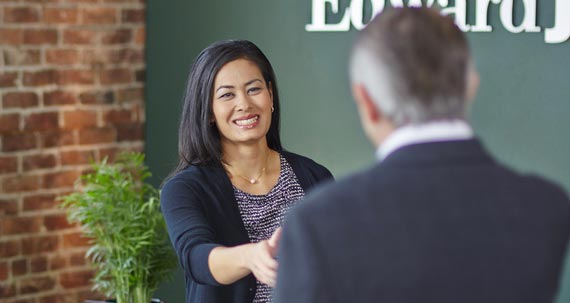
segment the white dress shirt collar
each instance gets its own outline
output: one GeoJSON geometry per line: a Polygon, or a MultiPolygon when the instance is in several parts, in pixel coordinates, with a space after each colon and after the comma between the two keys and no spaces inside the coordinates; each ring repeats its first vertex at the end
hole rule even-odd
{"type": "Polygon", "coordinates": [[[464,120],[446,120],[444,121],[436,121],[415,125],[408,125],[398,128],[387,137],[378,148],[376,152],[376,156],[380,161],[384,159],[391,153],[404,146],[421,143],[438,142],[444,141],[465,140],[472,139],[474,135],[471,127],[464,120]]]}

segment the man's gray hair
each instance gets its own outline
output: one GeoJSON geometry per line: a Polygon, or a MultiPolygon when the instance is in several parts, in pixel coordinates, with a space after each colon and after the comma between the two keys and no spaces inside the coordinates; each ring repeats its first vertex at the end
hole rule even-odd
{"type": "Polygon", "coordinates": [[[350,75],[352,82],[364,85],[377,106],[386,117],[397,127],[408,124],[415,124],[444,119],[465,119],[467,80],[471,61],[465,37],[449,18],[440,15],[434,9],[420,8],[397,8],[387,10],[375,17],[359,35],[353,47],[350,59],[350,75]]]}

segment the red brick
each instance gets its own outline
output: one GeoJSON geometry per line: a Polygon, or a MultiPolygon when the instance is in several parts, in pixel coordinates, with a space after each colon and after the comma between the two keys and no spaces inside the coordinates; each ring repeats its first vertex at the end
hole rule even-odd
{"type": "Polygon", "coordinates": [[[69,223],[65,214],[61,214],[57,215],[50,215],[45,217],[44,220],[44,225],[48,231],[53,231],[55,230],[68,229],[74,226],[73,225],[69,223]]]}
{"type": "Polygon", "coordinates": [[[28,265],[28,260],[26,259],[20,259],[12,261],[12,275],[15,276],[20,276],[28,273],[29,270],[28,265]]]}
{"type": "Polygon", "coordinates": [[[66,105],[75,104],[77,101],[76,95],[70,92],[62,91],[52,91],[50,92],[45,92],[44,95],[44,105],[47,106],[51,106],[66,105]]]}
{"type": "Polygon", "coordinates": [[[90,127],[95,127],[97,124],[97,112],[92,110],[77,110],[73,111],[67,111],[63,113],[64,121],[64,128],[69,129],[76,129],[90,127]]]}
{"type": "Polygon", "coordinates": [[[113,148],[104,148],[99,151],[100,157],[100,159],[104,159],[106,158],[111,162],[113,162],[118,154],[119,152],[124,151],[123,149],[113,148]]]}
{"type": "Polygon", "coordinates": [[[36,49],[25,49],[13,48],[9,48],[4,50],[4,62],[6,66],[15,66],[32,65],[36,65],[40,64],[40,50],[36,49]]]}
{"type": "Polygon", "coordinates": [[[104,44],[124,44],[130,42],[132,37],[132,31],[129,29],[117,29],[119,30],[114,30],[103,34],[101,41],[104,44]]]}
{"type": "Polygon", "coordinates": [[[91,70],[61,70],[57,72],[57,83],[61,85],[72,84],[94,84],[95,78],[95,73],[91,70]]]}
{"type": "Polygon", "coordinates": [[[4,281],[8,279],[9,273],[9,271],[8,262],[4,262],[0,261],[0,281],[4,281]]]}
{"type": "Polygon", "coordinates": [[[117,50],[117,54],[109,59],[109,61],[119,63],[123,62],[136,63],[144,63],[144,52],[143,50],[133,49],[122,49],[118,51],[117,50]]]}
{"type": "Polygon", "coordinates": [[[113,62],[109,59],[107,59],[111,57],[107,54],[111,52],[114,50],[104,50],[101,48],[98,48],[94,49],[88,49],[83,51],[82,62],[83,63],[85,64],[96,65],[108,63],[115,63],[117,62],[113,62]]]}
{"type": "Polygon", "coordinates": [[[12,200],[0,199],[0,217],[19,214],[18,213],[18,203],[16,200],[12,200]]]}
{"type": "Polygon", "coordinates": [[[49,24],[74,24],[78,22],[78,10],[74,8],[44,8],[44,21],[49,24]]]}
{"type": "Polygon", "coordinates": [[[111,24],[116,23],[117,19],[117,9],[110,7],[100,7],[96,8],[90,8],[82,10],[82,24],[111,24]]]}
{"type": "Polygon", "coordinates": [[[144,50],[128,49],[126,49],[121,51],[121,55],[122,61],[124,61],[132,63],[144,63],[144,50]]]}
{"type": "Polygon", "coordinates": [[[8,241],[0,242],[0,257],[3,258],[12,257],[18,255],[20,252],[20,242],[16,240],[11,240],[13,241],[8,241]]]}
{"type": "Polygon", "coordinates": [[[87,50],[83,52],[82,62],[86,64],[102,64],[117,63],[117,64],[129,62],[130,63],[144,63],[144,53],[142,49],[123,48],[125,49],[109,49],[105,50],[101,49],[93,50],[87,50]]]}
{"type": "Polygon", "coordinates": [[[38,155],[26,156],[23,159],[23,165],[24,171],[28,171],[36,169],[51,168],[55,167],[56,163],[56,160],[54,155],[50,154],[36,154],[38,155]]]}
{"type": "Polygon", "coordinates": [[[85,265],[87,264],[85,254],[85,252],[81,252],[77,253],[73,253],[69,258],[69,262],[71,266],[78,266],[85,265]]]}
{"type": "Polygon", "coordinates": [[[140,101],[144,100],[144,90],[141,86],[136,88],[131,88],[119,90],[117,92],[117,102],[122,103],[126,103],[136,101],[140,101]]]}
{"type": "Polygon", "coordinates": [[[0,286],[0,298],[7,298],[14,297],[16,293],[15,285],[13,284],[5,284],[1,283],[0,286]]]}
{"type": "Polygon", "coordinates": [[[42,134],[42,142],[41,147],[51,147],[71,145],[75,144],[75,141],[73,131],[53,131],[42,134]]]}
{"type": "Polygon", "coordinates": [[[115,128],[110,127],[106,127],[102,128],[98,128],[84,129],[79,131],[79,144],[91,144],[106,143],[110,143],[115,142],[117,136],[115,128]]]}
{"type": "Polygon", "coordinates": [[[36,93],[30,92],[13,92],[4,94],[3,99],[3,108],[25,108],[38,106],[38,97],[36,93]]]}
{"type": "Polygon", "coordinates": [[[132,121],[132,110],[126,109],[114,109],[107,111],[104,115],[104,122],[107,124],[113,124],[128,123],[132,121]]]}
{"type": "Polygon", "coordinates": [[[56,270],[61,269],[67,266],[66,262],[66,258],[60,255],[54,255],[56,256],[52,256],[49,261],[49,270],[52,271],[56,270]]]}
{"type": "Polygon", "coordinates": [[[32,175],[17,175],[19,176],[8,177],[4,177],[3,182],[3,188],[4,192],[9,193],[23,192],[36,190],[39,189],[39,182],[40,180],[38,176],[32,175]]]}
{"type": "Polygon", "coordinates": [[[29,30],[24,30],[23,35],[23,44],[37,45],[52,44],[56,44],[58,39],[58,34],[57,30],[53,29],[43,29],[39,30],[31,29],[27,29],[29,30]]]}
{"type": "Polygon", "coordinates": [[[132,82],[133,78],[133,73],[130,69],[122,68],[117,68],[119,69],[114,69],[102,71],[100,75],[100,78],[101,84],[110,84],[127,83],[132,82]]]}
{"type": "Polygon", "coordinates": [[[18,75],[17,72],[8,72],[4,73],[0,73],[0,87],[11,87],[16,86],[16,80],[18,75]]]}
{"type": "Polygon", "coordinates": [[[9,269],[8,262],[4,262],[0,261],[0,281],[6,281],[8,278],[10,269],[9,271],[9,269]]]}
{"type": "Polygon", "coordinates": [[[3,219],[0,223],[2,230],[3,234],[8,235],[20,234],[31,233],[35,233],[41,231],[41,221],[42,221],[40,217],[8,217],[3,219]]]}
{"type": "Polygon", "coordinates": [[[58,112],[45,112],[43,113],[39,113],[31,114],[25,118],[25,124],[24,129],[30,131],[44,131],[57,129],[59,127],[58,116],[59,116],[58,112]]]}
{"type": "Polygon", "coordinates": [[[56,201],[56,196],[53,194],[41,194],[37,195],[29,196],[23,199],[23,211],[32,211],[39,210],[52,209],[56,207],[60,202],[56,201]]]}
{"type": "Polygon", "coordinates": [[[54,84],[56,80],[56,74],[54,70],[42,70],[44,71],[30,72],[24,72],[23,81],[24,86],[40,86],[54,84]]]}
{"type": "Polygon", "coordinates": [[[63,273],[59,275],[60,282],[63,287],[67,289],[80,287],[85,286],[89,286],[93,277],[93,273],[90,271],[76,271],[74,272],[69,272],[63,273]]]}
{"type": "Polygon", "coordinates": [[[122,12],[122,22],[125,23],[141,23],[141,24],[145,22],[145,10],[143,9],[124,9],[122,12]]]}
{"type": "Polygon", "coordinates": [[[61,65],[70,64],[74,64],[79,62],[79,57],[80,53],[78,50],[68,49],[51,49],[46,51],[46,62],[49,63],[61,65]]]}
{"type": "Polygon", "coordinates": [[[34,23],[39,21],[39,12],[36,8],[32,7],[24,6],[26,7],[4,7],[4,23],[34,23]]]}
{"type": "Polygon", "coordinates": [[[61,164],[64,165],[75,165],[88,164],[95,160],[96,156],[94,151],[71,151],[63,152],[63,150],[60,154],[61,160],[61,164]]]}
{"type": "Polygon", "coordinates": [[[81,45],[94,44],[98,36],[98,32],[93,30],[83,29],[78,30],[76,29],[68,29],[63,32],[63,42],[66,44],[81,45]]]}
{"type": "Polygon", "coordinates": [[[136,82],[139,82],[144,83],[146,80],[146,73],[145,69],[140,69],[135,72],[135,78],[136,82]]]}
{"type": "Polygon", "coordinates": [[[84,92],[79,95],[79,99],[80,99],[82,104],[112,104],[114,101],[114,96],[113,92],[109,91],[91,91],[89,92],[84,92]]]}
{"type": "Polygon", "coordinates": [[[116,125],[117,131],[117,140],[121,142],[122,141],[135,141],[144,140],[144,125],[141,123],[123,123],[116,125]]]}
{"type": "Polygon", "coordinates": [[[47,257],[45,256],[39,256],[32,258],[30,261],[30,269],[32,273],[44,272],[47,271],[48,263],[47,257]]]}
{"type": "Polygon", "coordinates": [[[27,255],[32,255],[36,254],[56,251],[59,247],[59,243],[58,236],[54,235],[52,236],[36,236],[22,239],[22,254],[27,255]]]}
{"type": "Polygon", "coordinates": [[[0,156],[0,174],[17,172],[17,157],[4,156],[0,156]]]}
{"type": "Polygon", "coordinates": [[[2,136],[2,151],[7,152],[32,149],[36,147],[36,139],[35,135],[27,133],[18,133],[14,134],[7,134],[2,136]]]}
{"type": "Polygon", "coordinates": [[[56,282],[54,277],[48,276],[43,277],[33,277],[20,280],[19,285],[19,294],[26,294],[42,292],[54,289],[56,282]]]}
{"type": "Polygon", "coordinates": [[[138,27],[135,31],[135,35],[134,42],[138,45],[144,45],[146,40],[146,35],[145,28],[143,27],[139,28],[138,27]]]}
{"type": "Polygon", "coordinates": [[[14,29],[0,28],[0,45],[18,45],[22,44],[23,38],[23,34],[21,29],[14,29]]]}
{"type": "Polygon", "coordinates": [[[68,187],[72,187],[81,174],[79,171],[66,171],[62,172],[50,173],[44,175],[43,182],[43,188],[49,189],[53,188],[68,187]]]}
{"type": "Polygon", "coordinates": [[[19,130],[19,126],[20,116],[19,114],[0,114],[0,133],[16,132],[19,130]]]}
{"type": "Polygon", "coordinates": [[[90,238],[84,237],[82,233],[81,232],[77,232],[75,233],[67,234],[63,236],[63,247],[65,248],[82,247],[86,247],[90,246],[90,238]]]}

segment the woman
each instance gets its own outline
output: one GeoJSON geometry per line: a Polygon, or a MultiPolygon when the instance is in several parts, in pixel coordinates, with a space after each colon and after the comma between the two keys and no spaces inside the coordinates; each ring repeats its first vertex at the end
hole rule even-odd
{"type": "Polygon", "coordinates": [[[197,58],[191,70],[184,99],[184,105],[179,130],[179,164],[161,190],[161,203],[171,239],[186,277],[186,302],[271,302],[271,287],[275,284],[277,264],[276,257],[280,225],[287,210],[311,188],[321,182],[332,178],[330,171],[306,157],[283,151],[279,135],[279,98],[273,69],[264,54],[252,42],[230,40],[216,43],[203,50],[197,58]]]}

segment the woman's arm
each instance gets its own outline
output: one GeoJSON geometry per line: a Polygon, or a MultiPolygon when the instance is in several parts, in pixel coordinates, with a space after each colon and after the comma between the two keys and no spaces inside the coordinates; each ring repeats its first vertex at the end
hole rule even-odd
{"type": "Polygon", "coordinates": [[[274,287],[276,279],[276,274],[278,265],[275,257],[277,252],[280,233],[280,229],[278,229],[269,240],[264,240],[257,243],[246,244],[233,247],[216,247],[210,253],[208,261],[210,270],[213,276],[218,283],[227,285],[233,283],[247,275],[253,273],[257,280],[270,286],[274,287]]]}
{"type": "Polygon", "coordinates": [[[161,207],[167,227],[169,236],[173,245],[181,266],[188,276],[192,277],[194,281],[201,284],[217,286],[221,286],[213,277],[210,272],[208,264],[208,257],[211,251],[221,245],[215,242],[215,230],[206,216],[202,204],[204,193],[201,189],[200,184],[191,179],[193,177],[186,175],[171,179],[165,184],[160,193],[161,203],[161,207]]]}
{"type": "Polygon", "coordinates": [[[271,286],[275,284],[277,264],[274,258],[276,254],[279,235],[278,231],[268,240],[231,247],[225,247],[216,242],[214,229],[206,218],[201,202],[202,194],[199,185],[182,178],[175,178],[166,183],[161,192],[161,205],[167,226],[169,235],[179,259],[182,268],[198,283],[217,286],[230,284],[252,273],[258,280],[271,286]]]}

